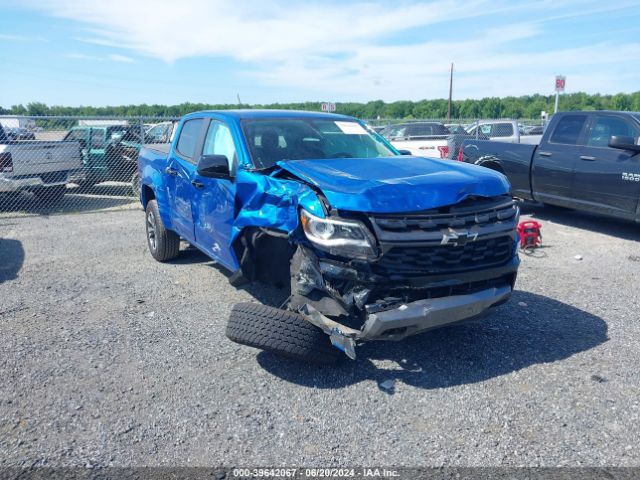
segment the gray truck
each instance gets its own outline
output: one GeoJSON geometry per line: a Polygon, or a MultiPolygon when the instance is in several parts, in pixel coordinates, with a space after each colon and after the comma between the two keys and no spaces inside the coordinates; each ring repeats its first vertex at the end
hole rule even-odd
{"type": "Polygon", "coordinates": [[[82,168],[81,148],[78,141],[41,141],[33,140],[19,141],[10,139],[0,124],[0,194],[25,191],[33,192],[37,198],[51,202],[59,201],[64,195],[69,176],[82,168]]]}

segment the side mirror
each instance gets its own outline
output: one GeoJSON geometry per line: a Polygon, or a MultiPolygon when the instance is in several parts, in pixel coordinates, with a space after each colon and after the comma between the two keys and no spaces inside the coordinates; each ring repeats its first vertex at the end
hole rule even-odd
{"type": "Polygon", "coordinates": [[[405,155],[410,156],[412,155],[412,152],[408,150],[398,150],[398,151],[401,155],[405,155]]]}
{"type": "Polygon", "coordinates": [[[227,156],[223,155],[202,155],[198,163],[197,170],[199,176],[211,178],[228,178],[230,175],[227,156]]]}
{"type": "Polygon", "coordinates": [[[629,136],[610,136],[609,147],[618,149],[634,151],[635,152],[640,152],[640,145],[636,144],[635,139],[629,136]]]}

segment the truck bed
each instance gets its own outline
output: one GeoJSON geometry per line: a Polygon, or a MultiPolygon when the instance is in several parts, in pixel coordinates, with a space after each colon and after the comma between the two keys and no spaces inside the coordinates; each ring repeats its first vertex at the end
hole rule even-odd
{"type": "Polygon", "coordinates": [[[491,167],[491,162],[500,166],[496,169],[507,176],[511,184],[511,194],[517,197],[527,199],[532,199],[530,176],[531,161],[538,145],[499,142],[488,140],[465,140],[463,144],[464,160],[469,163],[491,167]]]}
{"type": "Polygon", "coordinates": [[[17,141],[0,145],[0,152],[10,152],[14,171],[10,173],[4,173],[5,177],[28,176],[33,176],[46,173],[70,171],[82,168],[82,161],[80,145],[77,141],[17,141]]]}

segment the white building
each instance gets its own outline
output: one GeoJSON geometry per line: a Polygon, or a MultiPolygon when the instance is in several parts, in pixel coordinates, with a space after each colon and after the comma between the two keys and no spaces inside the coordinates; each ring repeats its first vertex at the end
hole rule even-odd
{"type": "Polygon", "coordinates": [[[35,128],[35,120],[31,118],[21,117],[0,117],[0,124],[6,129],[23,128],[31,130],[35,128]]]}

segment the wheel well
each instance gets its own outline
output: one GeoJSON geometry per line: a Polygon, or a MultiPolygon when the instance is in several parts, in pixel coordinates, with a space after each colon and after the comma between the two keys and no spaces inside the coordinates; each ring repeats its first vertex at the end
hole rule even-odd
{"type": "Polygon", "coordinates": [[[501,165],[497,162],[492,160],[488,160],[478,164],[480,166],[482,166],[498,172],[504,175],[504,171],[501,165]]]}
{"type": "Polygon", "coordinates": [[[233,247],[240,264],[242,275],[250,281],[258,281],[282,288],[290,288],[290,263],[296,248],[290,243],[287,234],[283,232],[269,230],[262,228],[251,227],[244,230],[240,236],[233,242],[233,247]]]}
{"type": "Polygon", "coordinates": [[[155,198],[155,194],[153,190],[147,185],[143,185],[142,188],[142,194],[141,196],[142,200],[143,208],[146,208],[148,202],[153,199],[155,198]]]}

